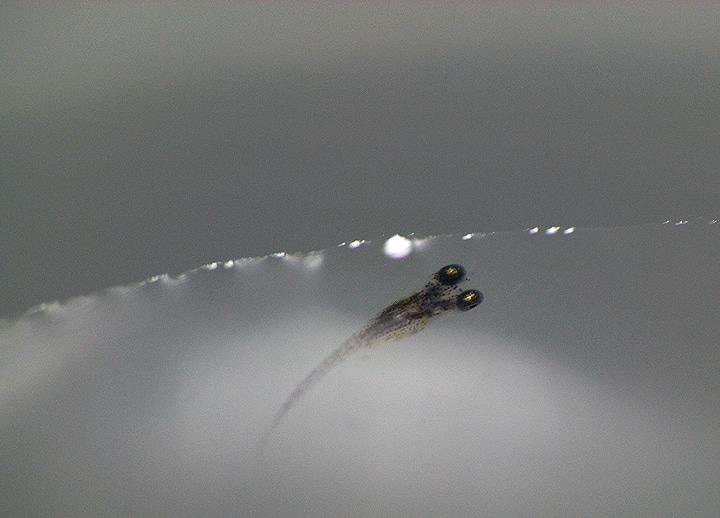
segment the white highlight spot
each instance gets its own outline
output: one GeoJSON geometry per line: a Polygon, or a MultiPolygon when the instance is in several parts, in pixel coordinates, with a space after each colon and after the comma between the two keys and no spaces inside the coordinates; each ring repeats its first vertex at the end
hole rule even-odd
{"type": "Polygon", "coordinates": [[[471,232],[470,234],[466,234],[462,236],[462,240],[470,240],[473,236],[473,234],[471,232]]]}
{"type": "Polygon", "coordinates": [[[366,241],[362,240],[355,240],[351,242],[348,245],[349,248],[354,249],[360,247],[366,241]]]}
{"type": "Polygon", "coordinates": [[[539,232],[539,228],[538,227],[535,227],[528,229],[528,233],[531,234],[537,234],[539,232]]]}
{"type": "Polygon", "coordinates": [[[229,260],[223,264],[223,268],[226,269],[232,269],[234,266],[234,262],[233,260],[229,260]]]}
{"type": "Polygon", "coordinates": [[[545,234],[548,235],[553,235],[557,233],[560,229],[560,227],[554,226],[547,229],[546,228],[545,234]]]}
{"type": "Polygon", "coordinates": [[[566,229],[563,232],[564,235],[568,235],[573,233],[575,231],[575,227],[570,227],[566,229]]]}
{"type": "Polygon", "coordinates": [[[393,259],[400,259],[409,255],[412,251],[413,246],[411,241],[407,238],[399,235],[394,235],[385,242],[384,249],[385,255],[393,259]]]}

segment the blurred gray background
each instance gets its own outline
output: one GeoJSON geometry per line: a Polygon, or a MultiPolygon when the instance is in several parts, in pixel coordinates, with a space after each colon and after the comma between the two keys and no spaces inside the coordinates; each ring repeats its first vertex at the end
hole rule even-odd
{"type": "Polygon", "coordinates": [[[615,226],[716,215],[720,176],[716,171],[720,156],[720,8],[716,5],[451,5],[132,5],[4,5],[0,16],[0,315],[16,314],[37,303],[139,280],[160,272],[179,272],[213,260],[322,248],[351,239],[410,232],[425,234],[516,229],[537,225],[615,226]]]}

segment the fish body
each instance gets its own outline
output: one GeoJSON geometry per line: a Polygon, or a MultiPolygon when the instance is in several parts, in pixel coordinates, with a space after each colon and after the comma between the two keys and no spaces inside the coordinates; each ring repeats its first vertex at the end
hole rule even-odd
{"type": "Polygon", "coordinates": [[[304,378],[298,384],[282,405],[261,440],[260,451],[264,449],[272,434],[289,411],[308,390],[316,384],[333,368],[358,349],[373,347],[405,338],[422,330],[432,319],[455,310],[466,311],[479,305],[484,298],[479,290],[461,290],[459,284],[465,280],[465,269],[456,263],[441,268],[421,290],[409,296],[394,302],[374,316],[364,327],[350,337],[326,357],[304,378]]]}

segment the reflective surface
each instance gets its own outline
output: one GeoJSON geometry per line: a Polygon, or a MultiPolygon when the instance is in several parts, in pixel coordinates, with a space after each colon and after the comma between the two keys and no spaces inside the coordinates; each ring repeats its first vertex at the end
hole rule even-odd
{"type": "Polygon", "coordinates": [[[720,505],[720,397],[717,302],[720,298],[720,225],[698,222],[623,228],[558,230],[413,239],[413,252],[400,261],[387,258],[380,239],[301,256],[283,255],[210,265],[175,279],[161,277],[141,285],[112,289],[0,323],[0,502],[4,515],[82,516],[119,515],[367,516],[372,515],[712,515],[720,505]],[[382,305],[418,288],[418,281],[449,262],[465,266],[469,285],[481,289],[486,299],[475,311],[452,314],[402,341],[361,351],[333,370],[289,412],[258,465],[251,458],[262,433],[296,383],[331,349],[363,326],[382,305]]]}

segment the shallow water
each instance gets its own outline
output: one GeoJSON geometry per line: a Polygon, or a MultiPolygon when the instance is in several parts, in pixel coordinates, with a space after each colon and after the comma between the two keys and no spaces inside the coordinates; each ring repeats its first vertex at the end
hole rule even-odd
{"type": "Polygon", "coordinates": [[[550,230],[411,238],[412,248],[404,259],[389,259],[382,239],[358,242],[308,254],[286,254],[207,265],[176,278],[165,277],[41,307],[16,320],[0,322],[0,502],[6,515],[81,516],[116,515],[354,516],[623,515],[712,515],[720,506],[720,362],[717,302],[720,298],[720,224],[706,221],[634,227],[550,230]],[[468,270],[467,286],[482,290],[486,300],[472,311],[446,316],[405,340],[358,352],[332,371],[294,406],[273,435],[260,462],[252,460],[260,437],[291,390],[318,362],[386,305],[419,289],[439,266],[459,262],[468,270]]]}

